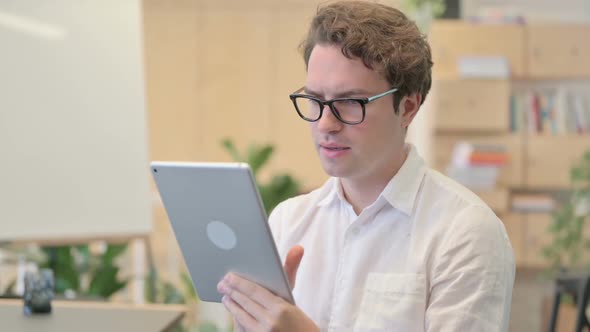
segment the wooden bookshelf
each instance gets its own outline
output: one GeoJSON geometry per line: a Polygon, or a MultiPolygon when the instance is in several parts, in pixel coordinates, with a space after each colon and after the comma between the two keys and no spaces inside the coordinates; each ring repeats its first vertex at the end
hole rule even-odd
{"type": "MultiPolygon", "coordinates": [[[[518,266],[538,268],[546,267],[547,263],[541,255],[542,247],[548,244],[551,238],[547,228],[551,221],[551,215],[547,212],[521,213],[511,210],[511,196],[521,192],[542,192],[568,189],[571,166],[590,148],[590,136],[588,127],[585,134],[562,132],[556,133],[555,128],[547,128],[541,133],[521,122],[517,127],[514,121],[523,121],[519,117],[524,115],[515,113],[514,95],[518,89],[530,82],[549,82],[545,85],[586,81],[590,82],[590,62],[581,59],[590,59],[590,44],[585,41],[590,33],[590,25],[574,24],[533,24],[527,25],[509,24],[481,24],[455,20],[442,20],[433,22],[429,36],[435,65],[433,69],[433,99],[434,147],[433,166],[444,173],[451,159],[454,146],[457,142],[466,141],[475,144],[494,144],[504,147],[509,156],[509,162],[501,168],[495,189],[484,192],[474,190],[483,200],[487,202],[503,221],[513,245],[518,266]],[[504,79],[460,78],[457,64],[461,57],[493,56],[506,59],[512,75],[504,79]]],[[[588,116],[590,121],[590,111],[586,111],[588,116]]]]}

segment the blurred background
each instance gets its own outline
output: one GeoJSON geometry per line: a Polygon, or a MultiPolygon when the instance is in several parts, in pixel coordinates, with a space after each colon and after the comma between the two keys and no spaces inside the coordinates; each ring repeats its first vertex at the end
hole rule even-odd
{"type": "MultiPolygon", "coordinates": [[[[180,314],[168,319],[177,331],[227,331],[232,322],[220,305],[201,303],[193,290],[181,255],[147,166],[150,160],[222,161],[241,160],[257,165],[257,179],[268,211],[282,199],[314,189],[326,180],[313,148],[307,126],[295,112],[287,95],[301,87],[306,74],[298,47],[320,0],[184,0],[70,1],[0,0],[0,265],[0,309],[11,307],[24,291],[24,274],[37,268],[50,268],[54,273],[56,298],[130,305],[131,311],[138,304],[181,304],[180,314]]],[[[513,297],[510,331],[546,331],[557,284],[564,282],[564,272],[575,272],[574,285],[586,286],[590,255],[590,231],[584,226],[590,213],[590,1],[584,0],[393,0],[379,1],[399,8],[416,21],[431,43],[434,61],[432,90],[407,136],[431,166],[463,183],[483,198],[504,222],[516,255],[517,277],[513,297]]],[[[587,296],[566,297],[559,307],[558,331],[573,331],[577,312],[585,312],[587,296]]]]}

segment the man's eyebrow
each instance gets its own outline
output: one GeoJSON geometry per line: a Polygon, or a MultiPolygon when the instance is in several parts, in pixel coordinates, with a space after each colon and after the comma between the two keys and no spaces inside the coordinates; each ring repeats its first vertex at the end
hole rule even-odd
{"type": "MultiPolygon", "coordinates": [[[[357,88],[359,89],[354,89],[346,90],[339,92],[334,95],[334,98],[344,98],[354,96],[368,96],[372,93],[367,91],[361,88],[357,88]]],[[[318,97],[322,96],[323,97],[321,93],[313,91],[313,90],[306,87],[303,89],[306,94],[318,97]]]]}
{"type": "Polygon", "coordinates": [[[309,88],[304,86],[303,89],[304,93],[308,95],[315,96],[320,96],[320,93],[316,92],[309,88]]]}

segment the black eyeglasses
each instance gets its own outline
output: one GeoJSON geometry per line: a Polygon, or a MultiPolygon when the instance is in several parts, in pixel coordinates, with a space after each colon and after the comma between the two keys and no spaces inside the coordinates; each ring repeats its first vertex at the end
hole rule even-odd
{"type": "Polygon", "coordinates": [[[323,112],[324,106],[328,105],[331,111],[338,120],[346,124],[352,125],[359,124],[364,121],[365,115],[365,105],[375,100],[398,91],[398,87],[374,96],[366,98],[341,98],[324,101],[318,98],[300,93],[304,88],[302,87],[289,96],[297,112],[301,118],[307,121],[312,122],[318,121],[321,117],[323,112]]]}

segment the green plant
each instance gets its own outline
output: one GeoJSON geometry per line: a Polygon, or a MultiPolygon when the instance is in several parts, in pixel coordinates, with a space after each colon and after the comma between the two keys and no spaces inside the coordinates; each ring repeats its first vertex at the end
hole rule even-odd
{"type": "Polygon", "coordinates": [[[150,303],[179,304],[186,304],[186,296],[176,287],[170,282],[160,278],[156,269],[152,266],[149,270],[146,280],[145,287],[145,300],[150,303]]]}
{"type": "Polygon", "coordinates": [[[249,163],[257,183],[263,203],[268,214],[281,202],[300,193],[301,187],[300,183],[295,178],[288,174],[284,173],[274,174],[269,181],[263,182],[259,180],[259,176],[260,170],[264,168],[268,163],[274,152],[274,147],[269,144],[260,145],[256,144],[249,145],[245,153],[240,153],[230,139],[227,138],[222,141],[222,145],[234,161],[249,163]]]}
{"type": "Polygon", "coordinates": [[[107,299],[112,295],[127,286],[128,279],[122,280],[118,278],[119,267],[115,264],[115,259],[127,250],[127,244],[106,244],[105,250],[99,254],[95,254],[91,253],[88,244],[72,246],[68,245],[62,246],[49,246],[40,248],[45,255],[43,261],[38,265],[42,268],[48,268],[53,270],[55,281],[55,292],[58,294],[63,294],[67,291],[72,290],[79,296],[107,299]]]}
{"type": "Polygon", "coordinates": [[[553,236],[552,242],[543,248],[542,254],[549,260],[551,267],[548,272],[552,274],[564,270],[590,269],[590,262],[581,262],[582,255],[586,250],[590,249],[590,239],[584,237],[584,227],[586,222],[590,217],[590,151],[587,151],[583,156],[572,168],[570,173],[571,189],[571,195],[559,209],[554,212],[552,222],[548,230],[553,236]]]}
{"type": "Polygon", "coordinates": [[[403,10],[416,24],[421,31],[426,34],[428,33],[432,20],[440,17],[445,11],[446,5],[444,0],[403,0],[402,5],[403,10]]]}
{"type": "Polygon", "coordinates": [[[446,8],[445,0],[404,0],[403,5],[407,10],[414,11],[419,11],[425,8],[429,10],[433,18],[436,18],[443,14],[446,8]]]}

